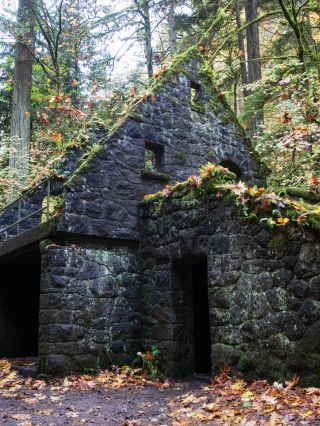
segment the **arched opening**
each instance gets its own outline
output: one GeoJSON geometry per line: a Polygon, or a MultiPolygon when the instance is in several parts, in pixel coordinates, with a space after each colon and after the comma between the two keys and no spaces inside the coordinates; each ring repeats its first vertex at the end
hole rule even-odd
{"type": "Polygon", "coordinates": [[[240,168],[237,164],[230,160],[223,160],[219,165],[226,168],[232,172],[237,176],[237,180],[240,180],[242,177],[242,172],[240,168]]]}

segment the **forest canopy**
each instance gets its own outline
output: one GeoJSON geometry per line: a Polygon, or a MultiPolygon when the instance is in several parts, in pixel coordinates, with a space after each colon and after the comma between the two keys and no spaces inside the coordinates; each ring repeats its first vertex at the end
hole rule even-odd
{"type": "Polygon", "coordinates": [[[268,186],[276,192],[287,191],[298,194],[319,195],[320,189],[320,0],[126,0],[119,2],[104,0],[5,0],[0,8],[0,206],[5,204],[27,186],[31,186],[43,177],[62,173],[65,151],[73,147],[85,147],[93,131],[107,133],[114,124],[126,116],[130,103],[146,95],[149,86],[165,72],[174,58],[193,46],[199,51],[221,97],[229,103],[269,170],[268,186]]]}

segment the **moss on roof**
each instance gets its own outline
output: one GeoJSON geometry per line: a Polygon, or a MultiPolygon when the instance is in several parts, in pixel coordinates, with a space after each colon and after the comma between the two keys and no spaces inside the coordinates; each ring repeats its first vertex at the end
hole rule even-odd
{"type": "MultiPolygon", "coordinates": [[[[143,122],[143,114],[138,108],[146,102],[153,102],[156,95],[176,76],[180,73],[189,78],[193,77],[188,64],[193,59],[199,62],[198,74],[200,79],[205,82],[206,88],[209,92],[210,107],[222,122],[233,125],[235,133],[247,146],[253,159],[261,166],[262,173],[265,174],[264,168],[261,164],[258,155],[254,150],[250,140],[247,137],[236,116],[223,97],[216,91],[212,77],[212,73],[203,56],[197,47],[191,47],[175,57],[171,65],[159,70],[155,75],[155,80],[143,94],[133,99],[126,105],[125,112],[117,122],[109,129],[104,137],[99,141],[99,145],[105,145],[116,132],[124,126],[128,119],[131,119],[139,122],[143,122]]],[[[76,169],[70,178],[65,185],[70,188],[77,177],[85,170],[86,166],[95,156],[97,152],[96,148],[90,147],[88,152],[85,153],[78,163],[76,169]]]]}
{"type": "Polygon", "coordinates": [[[170,200],[179,200],[183,208],[191,208],[203,202],[211,201],[220,199],[231,203],[236,206],[244,219],[253,220],[265,225],[270,228],[284,228],[293,224],[314,229],[315,230],[320,230],[320,204],[315,205],[307,202],[301,196],[299,201],[285,196],[281,196],[273,192],[269,192],[264,188],[251,187],[241,182],[235,183],[236,176],[226,168],[209,163],[207,165],[200,168],[200,176],[190,176],[188,180],[174,185],[167,185],[163,190],[153,194],[149,194],[144,197],[141,203],[143,205],[153,205],[156,213],[161,214],[166,211],[166,203],[170,200]]]}

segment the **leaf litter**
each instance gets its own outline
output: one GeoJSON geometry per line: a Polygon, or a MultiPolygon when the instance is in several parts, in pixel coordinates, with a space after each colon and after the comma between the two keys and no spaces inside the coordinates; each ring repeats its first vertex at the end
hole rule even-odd
{"type": "Polygon", "coordinates": [[[299,378],[295,375],[290,382],[269,384],[265,379],[247,383],[240,377],[231,377],[229,368],[225,365],[218,376],[212,377],[210,383],[204,385],[203,381],[189,380],[177,382],[170,380],[162,381],[149,379],[144,371],[127,366],[116,367],[93,374],[76,374],[63,378],[51,378],[47,380],[34,377],[24,377],[15,370],[9,360],[0,359],[0,424],[30,426],[43,425],[86,424],[132,426],[156,424],[154,425],[190,426],[207,424],[216,425],[243,425],[247,426],[266,425],[311,425],[320,424],[320,389],[315,387],[303,388],[299,386],[299,378]]]}

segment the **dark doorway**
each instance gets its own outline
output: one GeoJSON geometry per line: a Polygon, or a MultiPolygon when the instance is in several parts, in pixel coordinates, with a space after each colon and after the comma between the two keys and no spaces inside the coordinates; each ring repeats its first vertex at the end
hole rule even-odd
{"type": "Polygon", "coordinates": [[[192,265],[192,280],[193,302],[193,322],[194,344],[194,357],[195,373],[210,373],[211,369],[211,350],[210,333],[209,310],[208,291],[207,268],[207,260],[192,265]]]}
{"type": "Polygon", "coordinates": [[[173,286],[175,291],[177,326],[177,334],[179,337],[179,351],[174,354],[174,360],[173,375],[180,376],[197,373],[206,374],[210,374],[211,370],[211,347],[210,330],[207,267],[207,259],[203,256],[191,256],[176,262],[173,266],[173,286]]]}
{"type": "Polygon", "coordinates": [[[232,161],[230,160],[225,160],[221,162],[220,163],[221,166],[226,168],[230,171],[234,173],[236,176],[238,181],[241,180],[242,176],[242,172],[239,166],[232,161]]]}
{"type": "Polygon", "coordinates": [[[41,258],[40,251],[38,250],[22,254],[0,265],[0,357],[22,357],[37,356],[38,352],[39,303],[40,291],[41,258]]]}

